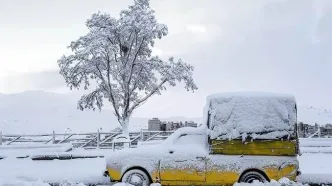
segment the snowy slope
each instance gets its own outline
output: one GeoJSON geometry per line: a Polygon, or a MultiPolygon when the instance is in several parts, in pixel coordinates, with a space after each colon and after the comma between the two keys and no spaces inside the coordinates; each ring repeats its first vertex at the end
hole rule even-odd
{"type": "Polygon", "coordinates": [[[299,106],[298,109],[298,120],[299,122],[303,122],[307,124],[313,124],[317,123],[322,125],[323,124],[331,123],[332,125],[332,111],[324,108],[316,108],[312,106],[299,106]]]}
{"type": "Polygon", "coordinates": [[[105,111],[100,113],[98,112],[85,111],[83,112],[76,109],[76,100],[72,96],[42,92],[40,91],[33,91],[19,94],[4,95],[0,97],[0,129],[7,133],[29,133],[50,132],[55,129],[58,132],[64,132],[69,127],[74,131],[95,131],[98,127],[102,127],[106,129],[110,129],[117,126],[115,118],[111,116],[113,113],[105,111]]]}
{"type": "MultiPolygon", "coordinates": [[[[5,133],[20,133],[18,134],[27,133],[51,133],[53,129],[58,133],[65,132],[68,127],[75,132],[90,132],[97,131],[98,128],[102,128],[102,131],[108,131],[120,126],[117,121],[111,110],[103,110],[102,112],[89,110],[83,111],[78,110],[76,105],[80,95],[70,94],[62,94],[50,93],[39,91],[31,91],[17,94],[0,95],[0,129],[5,133]]],[[[147,128],[147,125],[149,118],[131,118],[130,125],[131,130],[139,130],[142,128],[147,128]]],[[[188,118],[176,117],[174,118],[168,118],[164,120],[174,121],[181,120],[186,120],[188,118]]]]}
{"type": "MultiPolygon", "coordinates": [[[[75,132],[92,132],[100,128],[104,131],[108,131],[119,126],[115,117],[110,110],[96,111],[81,111],[76,109],[76,105],[79,95],[71,94],[62,94],[48,93],[40,91],[32,91],[16,94],[0,94],[0,130],[6,133],[50,133],[53,129],[57,132],[65,132],[68,127],[75,132]]],[[[332,123],[332,112],[324,109],[321,109],[308,106],[298,106],[298,121],[302,121],[310,124],[316,122],[321,124],[332,123]]],[[[142,128],[147,128],[147,123],[149,118],[131,118],[130,125],[131,130],[139,130],[142,128]]],[[[198,123],[201,123],[201,118],[189,118],[178,116],[174,117],[160,119],[164,121],[181,121],[192,120],[198,123]]],[[[154,118],[159,116],[150,116],[154,118]]]]}

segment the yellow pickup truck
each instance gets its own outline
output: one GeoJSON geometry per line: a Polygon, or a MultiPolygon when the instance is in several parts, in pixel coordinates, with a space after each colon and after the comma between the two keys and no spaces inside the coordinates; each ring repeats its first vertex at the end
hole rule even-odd
{"type": "Polygon", "coordinates": [[[185,127],[177,130],[163,142],[160,144],[120,150],[110,154],[106,161],[106,167],[105,176],[109,176],[112,182],[125,182],[135,185],[147,186],[153,183],[161,183],[161,185],[232,185],[236,182],[251,182],[255,180],[261,181],[278,180],[284,177],[294,180],[299,173],[299,163],[297,157],[299,152],[296,122],[296,108],[295,99],[290,96],[270,94],[232,94],[213,95],[207,98],[207,105],[204,110],[204,123],[197,128],[185,127]],[[263,122],[264,118],[267,123],[257,124],[251,121],[263,122]]]}

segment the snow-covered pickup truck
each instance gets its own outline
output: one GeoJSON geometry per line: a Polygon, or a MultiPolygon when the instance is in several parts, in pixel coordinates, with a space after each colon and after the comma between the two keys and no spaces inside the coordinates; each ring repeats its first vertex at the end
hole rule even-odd
{"type": "Polygon", "coordinates": [[[186,127],[178,129],[161,144],[145,146],[131,149],[125,149],[112,153],[106,160],[107,164],[105,174],[110,177],[111,181],[120,181],[129,183],[133,185],[148,185],[153,182],[158,182],[164,185],[231,185],[237,182],[268,181],[272,179],[278,180],[284,176],[294,181],[299,173],[299,164],[297,158],[299,151],[296,124],[296,106],[294,97],[285,95],[246,93],[233,93],[231,94],[221,94],[209,96],[204,111],[204,124],[197,128],[186,127]]]}

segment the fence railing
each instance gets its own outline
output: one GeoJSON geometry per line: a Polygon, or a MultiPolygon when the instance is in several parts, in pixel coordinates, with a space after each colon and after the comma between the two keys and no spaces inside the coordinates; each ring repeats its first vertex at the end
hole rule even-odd
{"type": "MultiPolygon", "coordinates": [[[[5,134],[0,131],[0,145],[15,145],[38,144],[55,144],[72,143],[74,148],[113,148],[117,145],[121,145],[121,140],[116,140],[121,136],[121,132],[101,132],[98,130],[97,132],[81,133],[54,133],[56,132],[45,134],[26,134],[22,135],[14,134],[5,134]]],[[[137,145],[138,141],[164,140],[171,134],[175,131],[150,131],[142,130],[139,132],[129,132],[130,140],[130,145],[133,146],[137,145]]]]}
{"type": "MultiPolygon", "coordinates": [[[[0,131],[0,145],[7,146],[11,145],[15,146],[31,144],[60,144],[71,143],[74,148],[115,148],[123,146],[123,142],[118,138],[121,137],[121,132],[99,132],[101,131],[86,133],[55,133],[55,132],[47,134],[33,134],[29,135],[25,134],[24,135],[12,134],[5,134],[0,131]]],[[[130,139],[129,146],[134,147],[141,143],[158,140],[164,140],[175,131],[152,131],[142,130],[139,132],[129,132],[130,139]]],[[[303,152],[323,152],[327,151],[332,153],[332,138],[300,138],[300,146],[303,150],[303,152]]]]}

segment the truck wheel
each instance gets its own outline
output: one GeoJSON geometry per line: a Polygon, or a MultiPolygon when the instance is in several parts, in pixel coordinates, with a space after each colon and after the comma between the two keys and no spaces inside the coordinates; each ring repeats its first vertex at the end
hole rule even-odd
{"type": "Polygon", "coordinates": [[[262,174],[256,171],[250,171],[245,173],[240,177],[239,182],[251,183],[255,180],[259,181],[260,182],[266,182],[268,181],[266,177],[262,174]]]}
{"type": "Polygon", "coordinates": [[[134,169],[126,172],[123,176],[121,180],[123,182],[128,183],[135,186],[148,186],[150,185],[150,181],[149,176],[143,171],[138,169],[134,169]]]}

